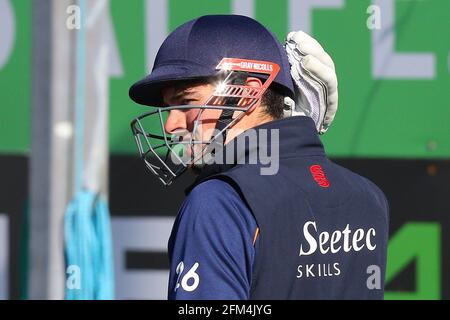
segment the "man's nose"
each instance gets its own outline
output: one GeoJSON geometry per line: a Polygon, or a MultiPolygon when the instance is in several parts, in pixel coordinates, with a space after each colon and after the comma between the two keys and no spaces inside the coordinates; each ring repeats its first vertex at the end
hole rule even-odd
{"type": "Polygon", "coordinates": [[[180,110],[174,110],[170,111],[167,119],[164,126],[164,129],[166,133],[171,134],[179,130],[185,130],[187,129],[186,116],[184,112],[180,110]]]}

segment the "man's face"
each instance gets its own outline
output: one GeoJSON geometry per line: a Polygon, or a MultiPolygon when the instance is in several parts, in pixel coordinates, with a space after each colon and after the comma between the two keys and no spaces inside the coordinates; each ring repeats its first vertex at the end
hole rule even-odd
{"type": "MultiPolygon", "coordinates": [[[[185,142],[191,139],[204,142],[195,145],[191,148],[187,143],[183,151],[197,164],[205,154],[205,150],[211,138],[217,136],[219,140],[223,138],[216,129],[216,124],[223,110],[219,109],[205,109],[195,108],[194,106],[214,105],[218,106],[223,105],[223,98],[214,97],[212,101],[208,101],[214,93],[218,84],[203,82],[190,82],[183,85],[177,85],[166,87],[162,92],[164,102],[169,106],[177,106],[190,105],[194,107],[187,109],[175,109],[170,111],[164,126],[166,133],[177,138],[182,137],[185,142]]],[[[274,120],[266,115],[262,114],[261,110],[255,112],[260,104],[259,101],[243,114],[240,110],[234,113],[233,118],[240,117],[238,121],[227,130],[227,141],[218,141],[214,146],[226,144],[242,132],[265,122],[274,120]]],[[[253,77],[247,78],[246,86],[253,87],[262,87],[261,80],[253,77]]],[[[246,98],[242,98],[236,105],[242,108],[249,106],[254,100],[246,98]]],[[[206,150],[210,152],[213,150],[206,150]]]]}
{"type": "MultiPolygon", "coordinates": [[[[182,136],[184,141],[189,138],[194,134],[193,140],[208,142],[212,137],[217,121],[221,114],[222,110],[191,108],[193,109],[177,109],[169,111],[169,114],[164,126],[166,133],[172,135],[182,136]],[[193,133],[195,124],[197,127],[193,133]]],[[[205,105],[215,90],[215,86],[208,83],[192,83],[192,84],[181,86],[173,86],[165,88],[162,93],[164,101],[169,106],[185,105],[200,106],[205,105]]],[[[198,158],[206,144],[201,145],[195,145],[193,150],[187,147],[185,150],[190,156],[194,153],[194,158],[198,158]]]]}

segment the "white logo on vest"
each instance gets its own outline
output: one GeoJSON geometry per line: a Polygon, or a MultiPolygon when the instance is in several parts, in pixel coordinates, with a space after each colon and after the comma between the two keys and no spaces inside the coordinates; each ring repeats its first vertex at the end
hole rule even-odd
{"type": "MultiPolygon", "coordinates": [[[[318,233],[316,221],[307,221],[303,227],[303,237],[306,243],[302,243],[300,247],[299,256],[310,256],[318,253],[322,255],[332,255],[340,253],[358,252],[365,249],[371,251],[375,250],[377,245],[373,242],[376,235],[376,228],[371,228],[366,231],[360,227],[353,232],[348,223],[343,230],[336,230],[332,232],[325,231],[318,233]]],[[[330,263],[302,264],[297,266],[297,278],[305,278],[326,277],[339,276],[341,273],[340,264],[337,262],[330,263]]]]}

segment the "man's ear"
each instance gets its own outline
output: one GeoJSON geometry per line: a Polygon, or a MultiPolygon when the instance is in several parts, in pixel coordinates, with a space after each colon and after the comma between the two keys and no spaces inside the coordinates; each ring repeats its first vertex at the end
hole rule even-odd
{"type": "Polygon", "coordinates": [[[246,83],[247,86],[254,87],[262,87],[262,81],[258,78],[252,77],[248,77],[246,83]]]}
{"type": "MultiPolygon", "coordinates": [[[[258,78],[252,77],[248,77],[246,82],[246,86],[257,88],[259,88],[263,86],[262,81],[258,78]]],[[[239,105],[244,107],[249,105],[251,103],[252,99],[242,99],[242,100],[239,104],[239,105]]],[[[252,108],[247,111],[247,114],[249,114],[253,112],[260,104],[260,100],[259,102],[255,104],[252,108]]]]}

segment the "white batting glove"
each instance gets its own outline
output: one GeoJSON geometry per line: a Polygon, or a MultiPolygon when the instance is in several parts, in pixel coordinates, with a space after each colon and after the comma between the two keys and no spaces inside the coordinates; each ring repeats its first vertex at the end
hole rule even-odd
{"type": "Polygon", "coordinates": [[[291,67],[291,75],[296,85],[296,102],[287,97],[284,103],[291,108],[285,112],[285,116],[293,116],[298,115],[309,116],[314,120],[318,133],[323,134],[327,131],[334,119],[338,108],[338,84],[334,62],[317,40],[302,31],[288,33],[285,46],[291,67]]]}

